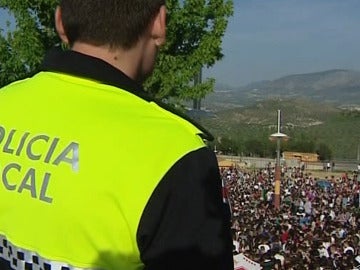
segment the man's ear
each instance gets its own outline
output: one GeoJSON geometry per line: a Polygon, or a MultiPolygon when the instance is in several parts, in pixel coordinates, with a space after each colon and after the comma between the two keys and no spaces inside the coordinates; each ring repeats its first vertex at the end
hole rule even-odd
{"type": "Polygon", "coordinates": [[[69,41],[65,32],[62,19],[62,12],[60,7],[59,5],[56,9],[55,14],[55,26],[58,34],[63,43],[68,44],[69,42],[69,41]]]}
{"type": "Polygon", "coordinates": [[[159,47],[163,45],[165,43],[166,39],[166,8],[164,4],[163,6],[161,6],[153,21],[153,23],[151,29],[151,35],[154,40],[156,45],[159,47]]]}

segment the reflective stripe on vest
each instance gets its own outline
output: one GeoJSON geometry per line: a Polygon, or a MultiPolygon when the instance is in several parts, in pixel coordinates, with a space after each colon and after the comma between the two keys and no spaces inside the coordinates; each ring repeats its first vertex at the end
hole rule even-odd
{"type": "Polygon", "coordinates": [[[3,236],[0,235],[0,258],[4,259],[9,264],[12,269],[21,270],[27,269],[38,270],[42,269],[45,270],[94,270],[92,269],[85,269],[72,266],[68,264],[54,261],[50,261],[46,259],[41,257],[39,254],[19,248],[14,245],[10,242],[3,236]]]}

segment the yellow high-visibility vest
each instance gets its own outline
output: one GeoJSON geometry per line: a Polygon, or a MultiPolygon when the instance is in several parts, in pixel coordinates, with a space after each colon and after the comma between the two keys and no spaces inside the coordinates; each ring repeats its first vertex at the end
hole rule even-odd
{"type": "Polygon", "coordinates": [[[206,146],[200,136],[201,131],[182,118],[163,109],[153,102],[146,101],[129,92],[90,80],[53,72],[40,72],[32,78],[14,83],[0,90],[0,240],[8,245],[2,249],[15,250],[24,254],[23,262],[34,256],[43,263],[67,266],[82,269],[104,268],[109,269],[141,269],[142,265],[136,240],[137,228],[143,211],[151,194],[164,175],[174,163],[186,154],[206,146]]]}

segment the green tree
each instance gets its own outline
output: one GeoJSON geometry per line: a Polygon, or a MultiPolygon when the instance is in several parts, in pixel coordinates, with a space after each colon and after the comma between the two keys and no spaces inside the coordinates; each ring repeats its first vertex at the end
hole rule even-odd
{"type": "Polygon", "coordinates": [[[266,148],[265,145],[264,141],[262,141],[259,139],[255,138],[251,138],[251,139],[246,140],[244,144],[245,144],[245,155],[248,156],[264,157],[265,153],[264,152],[266,148]]]}
{"type": "MultiPolygon", "coordinates": [[[[155,96],[162,99],[172,97],[181,100],[189,100],[202,98],[213,89],[214,79],[209,79],[194,86],[193,81],[201,71],[202,67],[210,67],[224,56],[221,51],[222,38],[227,27],[228,19],[233,13],[233,0],[167,0],[168,16],[168,27],[167,43],[162,49],[159,56],[157,66],[152,77],[146,83],[146,89],[155,96]]],[[[0,0],[0,7],[7,10],[14,16],[16,24],[10,31],[1,28],[0,45],[0,87],[10,82],[27,76],[37,71],[45,51],[59,42],[54,30],[53,19],[54,9],[58,0],[0,0]]]]}
{"type": "Polygon", "coordinates": [[[235,141],[228,137],[222,137],[218,139],[218,150],[225,154],[237,154],[238,149],[237,145],[235,141]]]}
{"type": "Polygon", "coordinates": [[[318,146],[316,153],[319,155],[319,159],[323,161],[327,160],[331,160],[332,158],[332,152],[328,145],[324,143],[320,143],[318,146]]]}
{"type": "Polygon", "coordinates": [[[309,136],[304,133],[300,133],[298,136],[295,132],[287,144],[284,148],[289,151],[295,151],[300,152],[311,153],[315,152],[316,144],[315,145],[315,140],[313,139],[309,136]]]}
{"type": "Polygon", "coordinates": [[[215,62],[223,57],[221,50],[222,37],[227,27],[228,19],[233,13],[233,1],[227,0],[186,0],[182,1],[174,0],[167,0],[168,12],[168,30],[167,41],[158,60],[158,65],[153,75],[147,82],[147,89],[159,98],[170,97],[175,97],[181,100],[190,100],[202,98],[213,89],[214,80],[210,79],[195,86],[191,83],[197,76],[204,66],[208,67],[212,66],[215,62]]]}
{"type": "Polygon", "coordinates": [[[0,29],[0,87],[14,81],[28,76],[37,71],[44,55],[45,51],[51,47],[59,41],[54,31],[53,15],[57,0],[39,0],[35,1],[25,0],[0,0],[0,7],[8,11],[15,20],[16,25],[7,25],[8,29],[0,29]]]}

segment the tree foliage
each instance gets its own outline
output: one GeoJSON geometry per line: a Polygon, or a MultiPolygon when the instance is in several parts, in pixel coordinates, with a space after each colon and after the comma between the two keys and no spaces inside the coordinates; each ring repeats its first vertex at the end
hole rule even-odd
{"type": "MultiPolygon", "coordinates": [[[[227,154],[256,157],[275,158],[276,156],[276,150],[277,146],[276,141],[270,141],[268,136],[262,132],[264,131],[259,129],[255,129],[247,134],[243,133],[239,134],[230,133],[226,131],[218,134],[212,130],[213,134],[217,137],[217,150],[221,151],[223,154],[227,154]]],[[[322,161],[330,160],[334,159],[333,152],[328,143],[320,141],[308,134],[300,132],[295,132],[290,137],[288,141],[281,141],[280,152],[289,151],[309,153],[317,153],[322,161]]],[[[251,128],[247,129],[251,131],[251,128]]]]}
{"type": "Polygon", "coordinates": [[[284,148],[284,150],[309,153],[314,153],[316,149],[316,143],[314,139],[307,135],[302,132],[297,132],[300,134],[292,134],[289,141],[284,148]]]}
{"type": "Polygon", "coordinates": [[[236,155],[238,154],[238,146],[236,142],[230,138],[228,137],[222,137],[217,141],[218,145],[218,150],[222,152],[223,154],[236,155]]]}
{"type": "Polygon", "coordinates": [[[14,19],[16,25],[7,25],[8,29],[1,29],[0,42],[0,87],[11,82],[28,76],[37,71],[44,55],[45,51],[51,47],[59,41],[55,33],[53,19],[54,9],[57,1],[53,0],[39,0],[35,1],[27,0],[0,0],[0,7],[8,11],[14,19]]]}
{"type": "Polygon", "coordinates": [[[323,161],[327,160],[331,160],[332,158],[332,152],[328,145],[324,143],[320,143],[318,146],[317,151],[316,151],[319,156],[319,159],[323,161]]]}
{"type": "MultiPolygon", "coordinates": [[[[167,0],[168,15],[167,34],[167,43],[161,50],[153,76],[145,84],[147,90],[155,96],[162,99],[170,97],[174,97],[183,100],[202,98],[213,89],[214,80],[209,79],[202,83],[193,85],[192,81],[200,72],[202,67],[210,67],[224,56],[221,50],[222,38],[227,27],[228,19],[233,14],[233,0],[167,0]]],[[[15,19],[16,25],[9,30],[1,28],[0,45],[0,86],[29,75],[37,71],[44,55],[45,51],[59,42],[54,30],[53,16],[57,0],[0,0],[0,7],[9,11],[15,19]]]]}
{"type": "Polygon", "coordinates": [[[226,29],[228,21],[228,17],[232,15],[233,9],[233,5],[232,1],[226,0],[186,0],[182,1],[174,0],[167,0],[168,12],[168,30],[167,41],[158,60],[158,66],[153,75],[147,83],[147,89],[158,97],[162,98],[170,96],[182,99],[195,99],[202,98],[213,89],[214,80],[209,79],[194,86],[191,82],[201,70],[204,66],[208,67],[212,66],[215,62],[223,57],[221,50],[222,37],[226,29]]]}

